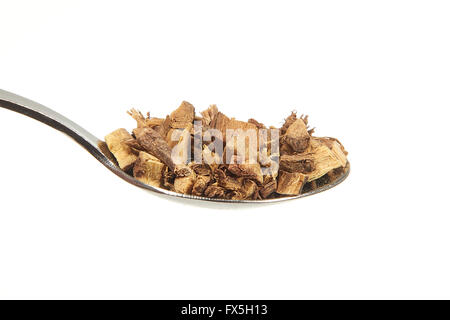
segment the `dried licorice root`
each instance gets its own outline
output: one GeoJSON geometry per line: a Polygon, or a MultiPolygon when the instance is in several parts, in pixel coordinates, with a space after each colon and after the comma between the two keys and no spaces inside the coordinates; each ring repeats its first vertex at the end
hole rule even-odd
{"type": "Polygon", "coordinates": [[[116,159],[121,169],[131,174],[138,180],[146,184],[180,193],[206,197],[238,200],[249,199],[266,199],[296,195],[314,190],[335,180],[348,169],[347,153],[342,145],[337,139],[326,137],[322,138],[313,136],[314,129],[309,129],[307,116],[298,117],[294,112],[287,118],[281,128],[268,127],[254,119],[250,119],[246,122],[227,117],[214,104],[197,116],[193,105],[183,100],[181,106],[164,118],[146,116],[133,109],[128,112],[138,123],[131,135],[126,129],[118,129],[105,137],[106,144],[116,159]]]}

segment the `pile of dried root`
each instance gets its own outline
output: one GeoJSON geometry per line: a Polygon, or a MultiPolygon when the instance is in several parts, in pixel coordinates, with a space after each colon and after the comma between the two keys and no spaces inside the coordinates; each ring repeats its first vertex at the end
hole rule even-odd
{"type": "Polygon", "coordinates": [[[235,151],[236,144],[225,141],[227,129],[236,129],[261,131],[265,129],[276,129],[272,127],[267,128],[252,118],[246,122],[227,117],[213,105],[196,117],[194,106],[184,101],[178,108],[165,118],[145,117],[139,112],[133,109],[128,112],[137,122],[137,127],[131,134],[124,129],[118,129],[105,137],[106,144],[116,159],[121,169],[131,174],[143,183],[181,193],[207,197],[239,200],[246,199],[265,199],[295,195],[315,189],[336,179],[347,169],[347,153],[340,142],[333,138],[320,138],[312,135],[314,130],[308,129],[308,117],[299,117],[293,112],[278,131],[276,150],[273,138],[265,141],[258,153],[256,161],[252,161],[247,157],[237,162],[242,155],[235,151]],[[222,154],[211,150],[211,143],[193,143],[195,131],[194,123],[201,123],[202,132],[212,129],[223,134],[221,143],[226,151],[222,154]],[[185,154],[181,161],[174,161],[172,154],[174,148],[181,150],[191,149],[185,154]],[[208,157],[209,161],[200,163],[192,161],[199,150],[204,159],[208,157]],[[225,160],[225,155],[232,152],[231,162],[225,160]],[[180,133],[174,136],[175,131],[180,133]]]}

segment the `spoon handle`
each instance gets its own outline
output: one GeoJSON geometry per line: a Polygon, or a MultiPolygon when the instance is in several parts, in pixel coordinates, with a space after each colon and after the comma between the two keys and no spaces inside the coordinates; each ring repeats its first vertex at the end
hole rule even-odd
{"type": "Polygon", "coordinates": [[[72,121],[60,114],[38,103],[20,96],[0,89],[0,107],[1,107],[20,113],[44,123],[54,128],[67,134],[76,140],[85,147],[86,142],[93,146],[98,145],[99,139],[72,121]]]}
{"type": "Polygon", "coordinates": [[[107,148],[105,143],[83,128],[69,119],[58,113],[38,103],[20,96],[4,90],[0,90],[0,107],[22,114],[46,124],[49,126],[66,134],[72,138],[82,146],[98,160],[109,169],[123,178],[125,174],[116,167],[114,158],[113,157],[107,148]]]}

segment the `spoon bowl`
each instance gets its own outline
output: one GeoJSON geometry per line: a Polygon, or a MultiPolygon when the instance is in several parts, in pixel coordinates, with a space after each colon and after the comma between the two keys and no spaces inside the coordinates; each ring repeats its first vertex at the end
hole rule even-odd
{"type": "Polygon", "coordinates": [[[327,190],[339,184],[346,179],[350,171],[349,162],[342,175],[335,179],[335,180],[316,189],[296,196],[288,196],[276,198],[260,200],[238,200],[210,198],[178,193],[144,184],[126,173],[119,168],[113,156],[108,149],[105,142],[99,139],[74,122],[60,114],[38,103],[15,94],[0,89],[0,107],[25,115],[46,124],[51,127],[68,135],[83,147],[109,170],[127,182],[141,188],[158,193],[188,199],[221,202],[244,203],[261,203],[276,202],[301,198],[327,190]]]}

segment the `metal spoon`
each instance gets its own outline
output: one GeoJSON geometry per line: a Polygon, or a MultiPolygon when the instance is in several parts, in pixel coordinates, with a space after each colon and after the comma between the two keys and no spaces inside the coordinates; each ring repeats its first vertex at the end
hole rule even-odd
{"type": "Polygon", "coordinates": [[[331,183],[325,185],[312,191],[295,196],[291,196],[271,199],[259,200],[238,200],[218,199],[182,194],[144,184],[123,171],[117,166],[114,158],[103,141],[99,139],[72,121],[60,114],[38,103],[17,95],[0,89],[0,107],[5,108],[20,113],[44,123],[68,135],[81,145],[99,161],[115,174],[127,182],[139,187],[147,189],[151,191],[167,195],[189,199],[221,202],[250,203],[274,202],[293,199],[301,198],[327,190],[341,183],[348,175],[350,170],[349,165],[342,175],[331,183]]]}

